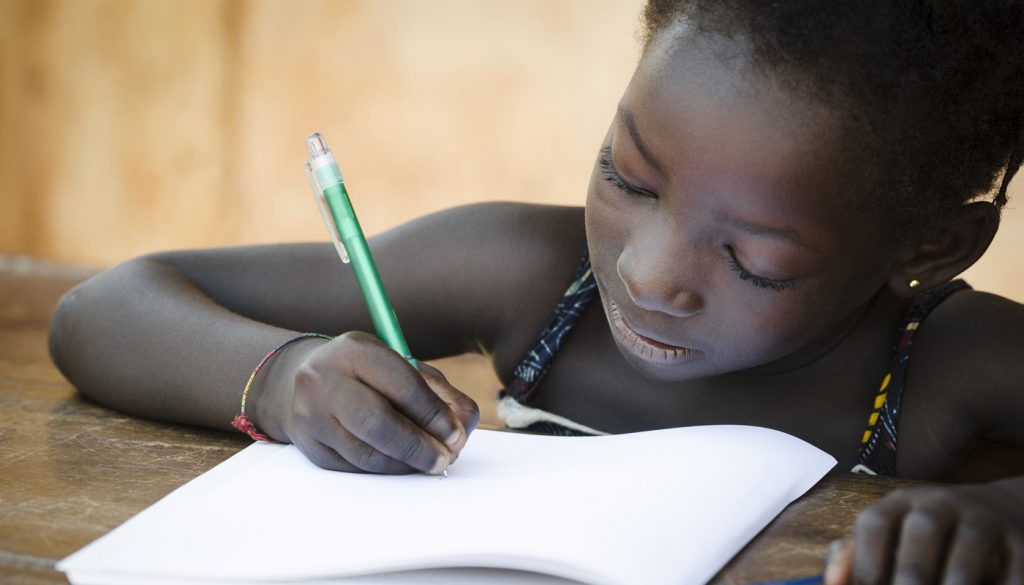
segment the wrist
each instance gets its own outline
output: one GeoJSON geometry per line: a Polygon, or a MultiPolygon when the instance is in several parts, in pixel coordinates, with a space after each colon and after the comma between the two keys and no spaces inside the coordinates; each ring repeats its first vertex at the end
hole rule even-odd
{"type": "Polygon", "coordinates": [[[308,356],[329,340],[316,337],[308,337],[291,343],[280,349],[262,369],[252,384],[248,407],[251,419],[260,432],[277,442],[291,443],[288,421],[290,417],[295,375],[308,356]]]}

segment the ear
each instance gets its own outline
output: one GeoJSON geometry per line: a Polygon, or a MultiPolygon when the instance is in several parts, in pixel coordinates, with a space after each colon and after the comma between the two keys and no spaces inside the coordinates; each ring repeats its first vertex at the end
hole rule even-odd
{"type": "Polygon", "coordinates": [[[950,223],[932,231],[904,248],[890,275],[889,288],[899,296],[912,297],[921,291],[948,281],[975,263],[986,251],[993,239],[998,228],[1000,215],[997,207],[989,202],[973,202],[964,206],[959,217],[950,223]],[[912,287],[911,283],[916,280],[920,285],[912,287]]]}

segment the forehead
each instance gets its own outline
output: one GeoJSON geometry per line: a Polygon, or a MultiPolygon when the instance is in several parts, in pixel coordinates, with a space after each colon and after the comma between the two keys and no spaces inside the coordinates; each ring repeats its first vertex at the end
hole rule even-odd
{"type": "Polygon", "coordinates": [[[789,222],[806,221],[833,223],[848,213],[846,194],[857,189],[851,153],[841,117],[823,103],[804,94],[786,79],[755,70],[745,41],[702,32],[683,22],[663,31],[651,41],[620,105],[633,114],[638,134],[661,164],[667,184],[687,192],[729,194],[733,203],[763,217],[789,222]]]}

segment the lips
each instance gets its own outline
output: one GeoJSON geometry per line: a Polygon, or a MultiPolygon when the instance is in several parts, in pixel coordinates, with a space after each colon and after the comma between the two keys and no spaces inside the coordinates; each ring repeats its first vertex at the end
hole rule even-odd
{"type": "Polygon", "coordinates": [[[633,330],[627,323],[617,304],[609,299],[609,313],[614,330],[624,349],[637,357],[645,361],[660,365],[668,365],[677,364],[689,360],[701,352],[695,349],[669,344],[640,334],[633,330]]]}

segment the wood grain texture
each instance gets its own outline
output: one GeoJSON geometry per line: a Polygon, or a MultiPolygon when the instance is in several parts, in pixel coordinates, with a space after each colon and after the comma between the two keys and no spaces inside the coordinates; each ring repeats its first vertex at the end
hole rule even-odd
{"type": "Polygon", "coordinates": [[[82,270],[0,256],[0,505],[0,583],[60,583],[66,580],[52,568],[56,561],[98,537],[184,483],[237,452],[248,443],[243,438],[223,433],[159,424],[128,417],[82,399],[50,363],[45,341],[49,318],[59,296],[87,273],[82,270]]]}

